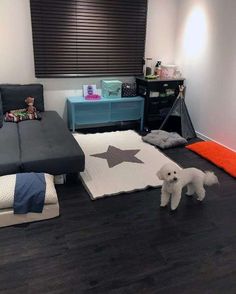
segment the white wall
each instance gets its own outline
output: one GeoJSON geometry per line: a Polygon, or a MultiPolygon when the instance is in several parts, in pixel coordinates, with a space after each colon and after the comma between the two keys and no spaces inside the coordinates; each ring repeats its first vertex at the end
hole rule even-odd
{"type": "Polygon", "coordinates": [[[19,83],[30,82],[34,81],[34,72],[33,51],[31,27],[29,9],[29,1],[25,0],[1,0],[0,3],[0,82],[19,83]]]}
{"type": "Polygon", "coordinates": [[[236,0],[179,0],[179,7],[178,22],[176,34],[176,63],[180,64],[186,78],[187,87],[186,100],[194,126],[197,132],[208,138],[212,139],[236,151],[236,137],[235,133],[236,125],[236,42],[235,34],[236,22],[235,12],[236,10],[236,0]]]}
{"type": "Polygon", "coordinates": [[[153,58],[154,66],[157,60],[160,60],[164,63],[169,64],[173,64],[175,55],[175,35],[177,19],[178,0],[148,0],[147,28],[146,39],[146,48],[145,57],[149,57],[153,58]]]}
{"type": "MultiPolygon", "coordinates": [[[[88,83],[95,83],[99,89],[101,78],[94,78],[42,79],[36,79],[34,75],[34,66],[30,9],[29,0],[0,0],[0,83],[22,83],[39,82],[44,85],[45,95],[45,105],[47,110],[56,110],[61,116],[65,116],[65,104],[66,96],[73,95],[81,95],[82,91],[82,85],[88,83]]],[[[173,27],[175,0],[150,0],[148,22],[147,47],[147,54],[155,59],[161,58],[172,63],[174,50],[173,36],[174,32],[173,27]],[[171,21],[163,27],[163,23],[170,14],[171,21]],[[153,22],[149,22],[150,17],[154,19],[153,22]],[[152,41],[155,36],[155,42],[152,41]]],[[[133,80],[133,77],[117,77],[123,81],[128,81],[133,80]]]]}

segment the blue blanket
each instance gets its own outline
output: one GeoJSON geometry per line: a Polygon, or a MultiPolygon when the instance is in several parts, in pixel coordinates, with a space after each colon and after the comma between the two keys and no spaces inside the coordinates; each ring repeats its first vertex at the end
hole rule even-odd
{"type": "Polygon", "coordinates": [[[46,184],[45,177],[43,173],[20,173],[16,175],[16,181],[14,197],[14,202],[13,206],[14,210],[14,214],[25,214],[29,212],[41,213],[43,209],[44,205],[46,188],[46,184]]]}

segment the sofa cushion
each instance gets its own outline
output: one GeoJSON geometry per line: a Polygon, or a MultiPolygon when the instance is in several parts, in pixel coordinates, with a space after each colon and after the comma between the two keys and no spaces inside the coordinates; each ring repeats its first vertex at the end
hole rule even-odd
{"type": "Polygon", "coordinates": [[[34,102],[34,106],[36,107],[38,111],[44,111],[43,87],[41,84],[16,85],[12,85],[8,84],[10,85],[0,85],[3,109],[3,113],[5,113],[11,110],[24,108],[27,106],[25,102],[25,99],[30,96],[35,98],[34,102]]]}
{"type": "Polygon", "coordinates": [[[20,153],[19,144],[18,131],[17,124],[7,123],[9,122],[3,122],[3,126],[0,130],[0,175],[5,175],[20,172],[20,153]]]}
{"type": "Polygon", "coordinates": [[[18,124],[20,139],[21,157],[22,167],[25,172],[46,172],[54,175],[68,173],[78,172],[84,170],[84,154],[80,147],[68,129],[65,123],[55,111],[48,111],[41,113],[42,117],[41,121],[34,120],[32,121],[23,121],[18,124]]]}

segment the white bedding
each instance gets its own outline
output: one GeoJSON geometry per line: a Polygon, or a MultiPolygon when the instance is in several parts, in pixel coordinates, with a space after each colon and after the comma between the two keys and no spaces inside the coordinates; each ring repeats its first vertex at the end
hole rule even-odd
{"type": "Polygon", "coordinates": [[[40,221],[53,218],[59,216],[59,206],[58,202],[54,204],[48,204],[44,205],[44,207],[42,213],[36,213],[18,214],[14,214],[14,211],[11,209],[4,209],[0,210],[0,227],[4,227],[19,224],[40,221]]]}
{"type": "MultiPolygon", "coordinates": [[[[1,176],[0,179],[0,209],[6,209],[11,208],[13,207],[14,195],[15,186],[16,178],[16,174],[12,175],[1,176]]],[[[57,202],[57,195],[54,184],[54,178],[53,176],[49,174],[45,174],[46,187],[45,200],[45,204],[56,204],[57,202]]]]}

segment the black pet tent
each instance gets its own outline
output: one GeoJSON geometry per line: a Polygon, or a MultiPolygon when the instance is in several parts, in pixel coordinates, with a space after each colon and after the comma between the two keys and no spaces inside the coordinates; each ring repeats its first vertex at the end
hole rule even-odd
{"type": "Polygon", "coordinates": [[[177,117],[176,116],[180,118],[180,129],[181,133],[180,135],[186,139],[190,139],[196,137],[196,134],[187,109],[184,99],[184,88],[186,88],[182,85],[180,86],[179,87],[179,93],[174,103],[169,112],[162,123],[159,129],[163,130],[168,131],[168,124],[168,120],[173,116],[177,117]]]}

